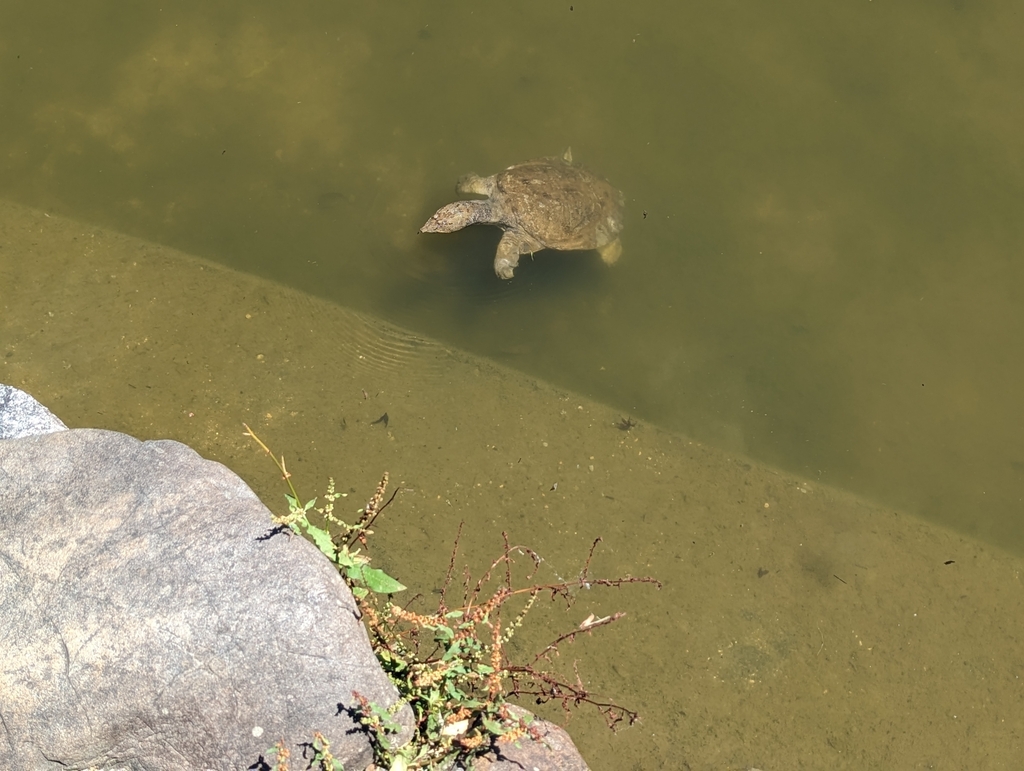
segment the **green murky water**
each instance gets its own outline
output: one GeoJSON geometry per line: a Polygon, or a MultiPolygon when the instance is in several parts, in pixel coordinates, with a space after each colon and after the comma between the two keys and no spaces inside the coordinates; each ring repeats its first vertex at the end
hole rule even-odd
{"type": "Polygon", "coordinates": [[[317,3],[295,6],[177,3],[174,7],[6,2],[0,8],[0,196],[170,245],[374,314],[594,397],[634,416],[870,497],[1024,553],[1024,441],[1021,437],[1024,321],[1024,133],[1024,20],[1010,2],[863,3],[739,2],[703,7],[664,3],[365,4],[317,3]],[[575,157],[623,189],[628,201],[623,258],[609,269],[594,256],[540,254],[504,284],[490,270],[499,231],[481,227],[450,236],[416,236],[416,229],[436,207],[453,199],[454,180],[466,171],[490,173],[514,162],[571,147],[575,157]]]}
{"type": "Polygon", "coordinates": [[[308,4],[300,12],[278,6],[180,3],[173,7],[4,3],[1,54],[0,194],[160,241],[364,309],[607,401],[632,414],[904,507],[1020,550],[1024,452],[1021,424],[1024,216],[1021,20],[1010,3],[885,4],[732,3],[705,9],[660,3],[544,3],[509,4],[308,4]],[[453,198],[453,180],[470,169],[485,173],[572,145],[575,155],[625,191],[629,205],[624,258],[610,271],[592,257],[541,254],[509,284],[498,283],[488,266],[499,232],[487,227],[448,237],[416,237],[416,229],[437,206],[453,198]]]}

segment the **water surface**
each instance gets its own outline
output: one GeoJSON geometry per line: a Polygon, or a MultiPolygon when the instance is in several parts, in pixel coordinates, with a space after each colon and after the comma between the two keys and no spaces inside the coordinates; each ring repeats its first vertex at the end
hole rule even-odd
{"type": "Polygon", "coordinates": [[[612,403],[624,411],[912,510],[1020,550],[1024,446],[1016,427],[1021,421],[1022,245],[1022,21],[1009,3],[884,4],[730,3],[704,8],[654,3],[409,4],[307,4],[300,12],[271,4],[180,3],[168,8],[101,3],[76,6],[11,2],[3,10],[4,29],[20,31],[0,42],[2,194],[179,247],[385,317],[612,403]],[[447,237],[417,237],[415,231],[467,170],[489,174],[517,161],[571,147],[575,156],[625,190],[629,203],[624,258],[610,271],[592,256],[541,254],[503,284],[489,270],[499,231],[485,227],[447,237]]]}

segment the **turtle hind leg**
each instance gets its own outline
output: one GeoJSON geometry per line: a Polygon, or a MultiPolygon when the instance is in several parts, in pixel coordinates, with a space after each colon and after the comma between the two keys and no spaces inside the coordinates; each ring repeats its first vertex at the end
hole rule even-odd
{"type": "Polygon", "coordinates": [[[616,238],[615,240],[598,248],[599,253],[602,259],[606,264],[611,265],[617,261],[621,255],[622,247],[620,239],[616,238]]]}
{"type": "Polygon", "coordinates": [[[511,231],[505,231],[499,243],[494,263],[494,269],[497,276],[503,279],[513,279],[514,270],[518,265],[522,243],[521,239],[511,231]]]}

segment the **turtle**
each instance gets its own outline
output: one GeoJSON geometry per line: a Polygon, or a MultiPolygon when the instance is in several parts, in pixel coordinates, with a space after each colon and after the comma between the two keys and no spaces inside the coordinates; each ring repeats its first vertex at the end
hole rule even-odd
{"type": "Polygon", "coordinates": [[[624,196],[606,181],[572,162],[571,149],[561,156],[540,158],[514,165],[488,178],[470,174],[459,179],[456,188],[458,193],[483,195],[485,199],[461,200],[442,207],[420,228],[419,233],[450,233],[476,223],[494,224],[504,229],[494,262],[495,273],[502,279],[512,279],[521,254],[532,254],[543,249],[564,250],[598,250],[605,264],[614,264],[621,254],[621,243],[618,236],[623,226],[624,196]]]}

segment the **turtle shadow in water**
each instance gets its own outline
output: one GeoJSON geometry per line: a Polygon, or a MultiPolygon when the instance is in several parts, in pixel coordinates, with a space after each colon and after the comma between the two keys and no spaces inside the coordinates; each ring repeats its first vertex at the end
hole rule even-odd
{"type": "Polygon", "coordinates": [[[485,307],[497,302],[506,303],[528,294],[534,298],[546,296],[557,298],[594,291],[610,279],[616,267],[605,265],[595,250],[566,251],[546,249],[520,256],[520,264],[513,279],[505,281],[496,278],[493,268],[493,255],[502,233],[492,228],[474,227],[451,234],[442,242],[437,239],[424,240],[425,251],[420,256],[428,268],[419,272],[405,293],[423,295],[422,299],[444,297],[446,302],[458,302],[464,311],[476,307],[485,307]]]}
{"type": "Polygon", "coordinates": [[[581,306],[588,307],[614,289],[618,267],[605,265],[595,251],[564,251],[544,250],[532,255],[523,255],[514,279],[506,281],[496,277],[493,268],[493,254],[501,233],[493,228],[478,227],[453,234],[442,244],[439,239],[430,239],[425,249],[409,257],[420,263],[391,281],[388,291],[388,306],[400,310],[395,321],[468,350],[515,364],[542,344],[537,329],[550,323],[552,317],[576,312],[581,306]]]}

